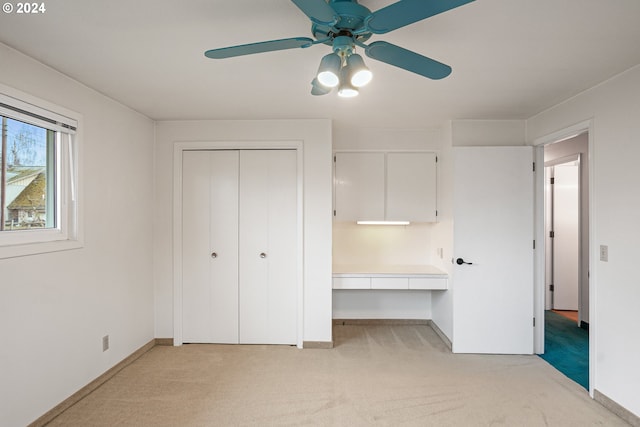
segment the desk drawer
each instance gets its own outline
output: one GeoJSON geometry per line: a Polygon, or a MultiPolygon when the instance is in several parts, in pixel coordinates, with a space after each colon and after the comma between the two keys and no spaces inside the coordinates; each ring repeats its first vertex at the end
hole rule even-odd
{"type": "Polygon", "coordinates": [[[408,283],[408,278],[379,278],[375,277],[371,279],[371,289],[379,289],[402,290],[406,290],[409,288],[408,283]]]}
{"type": "Polygon", "coordinates": [[[409,278],[409,289],[418,290],[442,290],[447,289],[447,278],[409,278]]]}
{"type": "Polygon", "coordinates": [[[333,289],[371,289],[371,279],[367,277],[345,278],[338,277],[334,277],[332,284],[333,289]]]}

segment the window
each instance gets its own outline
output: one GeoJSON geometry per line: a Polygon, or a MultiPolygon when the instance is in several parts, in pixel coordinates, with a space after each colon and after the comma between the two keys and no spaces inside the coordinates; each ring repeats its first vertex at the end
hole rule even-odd
{"type": "Polygon", "coordinates": [[[12,257],[80,247],[78,215],[77,178],[78,174],[77,153],[77,138],[78,118],[73,118],[63,109],[25,95],[0,85],[0,116],[1,132],[0,155],[0,258],[12,257]]]}

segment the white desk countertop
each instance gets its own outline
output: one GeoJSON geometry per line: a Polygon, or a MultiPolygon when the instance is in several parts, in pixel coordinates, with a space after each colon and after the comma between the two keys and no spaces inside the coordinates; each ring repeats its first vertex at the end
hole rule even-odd
{"type": "Polygon", "coordinates": [[[447,273],[431,265],[394,265],[372,264],[345,265],[333,264],[333,277],[361,277],[365,276],[370,277],[421,277],[448,278],[447,273]]]}

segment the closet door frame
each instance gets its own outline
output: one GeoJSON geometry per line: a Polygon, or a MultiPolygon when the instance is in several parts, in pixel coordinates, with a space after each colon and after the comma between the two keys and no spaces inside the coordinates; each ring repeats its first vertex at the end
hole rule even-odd
{"type": "Polygon", "coordinates": [[[303,141],[196,141],[192,142],[175,142],[173,153],[173,261],[173,346],[179,346],[183,345],[182,322],[183,311],[182,288],[182,275],[183,271],[182,260],[182,198],[183,152],[194,150],[296,150],[297,172],[297,231],[296,273],[297,283],[297,348],[303,348],[304,308],[303,239],[303,141]]]}

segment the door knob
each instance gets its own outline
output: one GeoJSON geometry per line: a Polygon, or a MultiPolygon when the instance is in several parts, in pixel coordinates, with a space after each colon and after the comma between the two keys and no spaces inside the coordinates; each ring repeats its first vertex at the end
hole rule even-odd
{"type": "Polygon", "coordinates": [[[266,258],[267,256],[267,254],[263,252],[261,253],[260,254],[260,258],[266,258]]]}
{"type": "Polygon", "coordinates": [[[465,264],[467,265],[471,265],[474,263],[469,262],[465,262],[464,259],[460,258],[457,258],[456,260],[456,264],[461,265],[465,264]]]}
{"type": "Polygon", "coordinates": [[[218,257],[216,256],[218,256],[216,252],[212,252],[211,254],[211,258],[215,258],[214,259],[218,257]]]}

